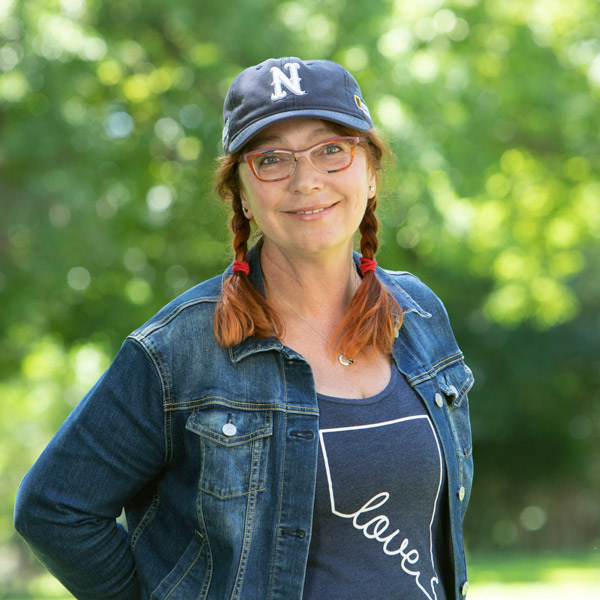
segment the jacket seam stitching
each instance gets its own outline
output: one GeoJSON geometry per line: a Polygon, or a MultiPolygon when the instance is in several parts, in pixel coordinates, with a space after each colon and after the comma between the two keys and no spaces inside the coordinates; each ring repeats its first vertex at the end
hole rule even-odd
{"type": "MultiPolygon", "coordinates": [[[[276,576],[275,572],[277,567],[279,544],[279,534],[281,523],[281,519],[284,491],[284,483],[286,467],[287,437],[287,412],[284,412],[284,429],[283,427],[284,436],[282,458],[281,489],[279,499],[279,506],[276,533],[271,582],[269,597],[271,600],[273,597],[275,580],[276,576]]],[[[282,375],[285,393],[285,400],[287,404],[288,397],[287,380],[285,366],[282,355],[280,355],[282,375]]]]}
{"type": "Polygon", "coordinates": [[[241,402],[224,397],[218,396],[208,396],[200,399],[172,404],[165,407],[165,410],[172,412],[180,410],[188,410],[208,406],[217,405],[252,410],[276,410],[293,413],[306,414],[318,414],[318,410],[310,407],[306,407],[299,405],[288,405],[284,403],[263,403],[241,402]]]}
{"type": "MultiPolygon", "coordinates": [[[[173,594],[184,580],[193,568],[198,561],[202,553],[205,541],[203,538],[203,542],[198,551],[194,559],[179,579],[169,591],[165,597],[165,600],[168,600],[173,594]]],[[[198,535],[198,533],[196,530],[195,534],[198,535]]]]}
{"type": "Polygon", "coordinates": [[[141,521],[132,534],[131,539],[131,547],[134,551],[140,538],[156,515],[157,513],[160,502],[160,496],[157,491],[154,495],[152,502],[146,511],[141,521]]]}
{"type": "Polygon", "coordinates": [[[251,540],[253,536],[254,522],[258,500],[258,490],[248,494],[246,505],[246,515],[242,545],[239,562],[234,585],[234,589],[231,596],[232,600],[239,599],[247,567],[248,557],[250,553],[251,540]]]}
{"type": "Polygon", "coordinates": [[[174,308],[161,319],[146,325],[136,331],[135,336],[141,338],[146,338],[156,331],[164,327],[184,311],[195,306],[203,304],[216,304],[221,296],[214,295],[192,299],[174,308]]]}
{"type": "Polygon", "coordinates": [[[136,341],[151,361],[156,371],[161,383],[163,416],[163,434],[165,447],[163,460],[165,465],[169,464],[172,458],[173,451],[171,430],[172,428],[172,419],[171,412],[167,410],[170,402],[170,388],[166,374],[166,370],[156,349],[148,338],[139,338],[136,336],[130,336],[130,338],[136,341]]]}
{"type": "Polygon", "coordinates": [[[424,381],[432,379],[441,371],[445,368],[457,363],[464,359],[463,353],[459,351],[459,352],[444,358],[424,372],[414,376],[408,379],[409,384],[415,385],[424,381]]]}

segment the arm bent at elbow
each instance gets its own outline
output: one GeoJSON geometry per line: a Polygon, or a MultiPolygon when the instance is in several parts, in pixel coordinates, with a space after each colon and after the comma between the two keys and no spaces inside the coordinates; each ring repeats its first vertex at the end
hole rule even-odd
{"type": "Polygon", "coordinates": [[[145,351],[135,342],[128,340],[109,369],[66,420],[20,485],[15,508],[15,527],[44,565],[73,594],[79,599],[137,600],[141,597],[134,557],[127,532],[117,521],[124,507],[153,481],[165,465],[164,429],[161,379],[145,351]]]}
{"type": "Polygon", "coordinates": [[[50,497],[45,497],[43,489],[38,490],[35,483],[30,485],[27,477],[20,487],[15,508],[15,527],[28,544],[33,552],[52,574],[78,599],[137,600],[141,597],[133,558],[125,530],[113,520],[100,519],[69,511],[67,507],[52,503],[50,497]]]}

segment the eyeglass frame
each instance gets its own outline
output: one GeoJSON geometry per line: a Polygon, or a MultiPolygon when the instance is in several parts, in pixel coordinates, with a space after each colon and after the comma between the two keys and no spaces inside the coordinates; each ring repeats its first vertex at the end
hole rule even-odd
{"type": "Polygon", "coordinates": [[[321,141],[302,150],[292,150],[285,148],[270,148],[250,151],[244,154],[240,157],[239,162],[246,162],[254,176],[261,182],[272,183],[285,180],[289,178],[293,175],[302,156],[306,156],[309,163],[314,169],[321,173],[329,174],[343,171],[349,168],[353,164],[355,148],[362,142],[368,142],[368,138],[356,136],[341,136],[321,141]],[[348,165],[339,169],[323,171],[315,166],[310,157],[310,151],[319,146],[343,140],[351,140],[354,142],[352,146],[350,161],[348,165]],[[271,152],[284,152],[292,155],[294,161],[290,172],[287,176],[275,179],[264,179],[260,177],[255,170],[252,158],[271,152]]]}

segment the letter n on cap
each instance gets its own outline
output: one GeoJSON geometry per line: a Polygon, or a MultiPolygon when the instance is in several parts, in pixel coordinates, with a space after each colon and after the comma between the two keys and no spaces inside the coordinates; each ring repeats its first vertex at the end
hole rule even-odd
{"type": "Polygon", "coordinates": [[[301,89],[300,84],[301,79],[298,75],[299,63],[287,63],[283,66],[291,73],[289,77],[284,74],[282,70],[277,67],[272,67],[270,70],[273,76],[273,79],[271,84],[274,88],[274,91],[271,96],[271,100],[275,101],[286,97],[287,93],[282,86],[291,92],[296,95],[304,95],[306,92],[301,89]]]}

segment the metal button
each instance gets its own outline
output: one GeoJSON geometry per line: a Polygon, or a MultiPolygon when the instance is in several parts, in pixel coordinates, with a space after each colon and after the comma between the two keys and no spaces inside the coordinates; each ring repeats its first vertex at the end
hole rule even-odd
{"type": "Polygon", "coordinates": [[[237,433],[237,429],[235,425],[232,423],[227,423],[223,425],[222,430],[223,434],[229,437],[233,436],[237,433]]]}
{"type": "Polygon", "coordinates": [[[468,581],[465,581],[461,587],[460,591],[462,596],[465,597],[469,591],[470,585],[468,581]]]}
{"type": "Polygon", "coordinates": [[[231,413],[229,413],[228,416],[227,422],[223,425],[222,430],[223,434],[226,436],[230,437],[234,436],[237,432],[237,428],[232,422],[232,417],[233,417],[231,413]]]}
{"type": "Polygon", "coordinates": [[[435,404],[439,407],[441,408],[442,407],[444,402],[441,394],[440,393],[436,393],[435,398],[435,404]]]}
{"type": "Polygon", "coordinates": [[[458,498],[461,503],[464,499],[466,492],[464,486],[461,486],[458,492],[458,498]]]}

